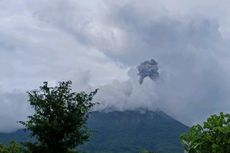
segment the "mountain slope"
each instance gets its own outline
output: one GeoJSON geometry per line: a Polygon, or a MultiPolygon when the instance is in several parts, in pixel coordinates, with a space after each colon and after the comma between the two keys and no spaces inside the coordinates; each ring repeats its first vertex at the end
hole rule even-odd
{"type": "Polygon", "coordinates": [[[94,131],[94,135],[89,143],[82,147],[92,153],[100,153],[96,150],[100,150],[109,153],[112,149],[114,153],[123,153],[127,152],[134,153],[144,149],[155,151],[161,153],[176,153],[183,152],[180,142],[179,138],[181,133],[187,131],[189,128],[162,112],[153,112],[147,111],[143,113],[139,111],[127,111],[123,112],[115,112],[105,113],[95,112],[89,120],[89,125],[94,131]]]}
{"type": "MultiPolygon", "coordinates": [[[[158,153],[183,153],[179,138],[181,133],[188,131],[188,127],[175,120],[161,111],[156,112],[144,111],[146,112],[136,111],[127,111],[121,112],[116,111],[107,113],[103,112],[93,112],[90,116],[88,123],[88,127],[93,130],[93,135],[90,141],[85,144],[80,149],[90,153],[137,153],[141,150],[144,149],[157,152],[158,153]]],[[[11,137],[14,139],[22,140],[27,137],[21,132],[17,131],[17,133],[8,134],[2,135],[0,133],[0,141],[9,141],[11,137]]]]}
{"type": "Polygon", "coordinates": [[[27,141],[31,140],[29,136],[29,133],[27,133],[23,130],[17,130],[16,132],[10,133],[0,133],[0,143],[6,144],[7,143],[13,140],[15,140],[19,142],[27,141]]]}

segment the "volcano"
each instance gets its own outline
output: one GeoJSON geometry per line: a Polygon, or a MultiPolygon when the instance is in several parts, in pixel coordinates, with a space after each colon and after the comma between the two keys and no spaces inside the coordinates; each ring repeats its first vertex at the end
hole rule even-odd
{"type": "MultiPolygon", "coordinates": [[[[79,147],[81,150],[87,153],[138,153],[142,150],[147,150],[152,151],[158,153],[183,153],[183,149],[180,142],[180,137],[181,133],[189,131],[187,130],[190,128],[169,116],[165,113],[161,111],[156,111],[137,110],[133,111],[123,111],[101,112],[96,111],[90,114],[88,121],[88,126],[92,131],[92,136],[90,141],[79,147]]],[[[7,143],[12,140],[21,141],[26,141],[31,140],[28,133],[27,133],[22,130],[11,133],[6,134],[0,133],[0,143],[7,143]]]]}

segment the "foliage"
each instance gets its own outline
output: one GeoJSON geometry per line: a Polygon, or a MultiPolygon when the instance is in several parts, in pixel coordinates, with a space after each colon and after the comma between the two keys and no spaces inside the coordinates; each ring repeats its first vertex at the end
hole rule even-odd
{"type": "Polygon", "coordinates": [[[54,87],[49,87],[47,82],[44,82],[43,86],[41,86],[39,90],[28,92],[30,105],[34,108],[35,112],[33,116],[29,116],[29,120],[25,122],[21,122],[32,135],[36,138],[37,142],[31,143],[32,142],[26,143],[26,145],[31,153],[67,153],[78,152],[74,149],[80,144],[82,144],[89,139],[90,133],[89,129],[86,126],[86,122],[91,109],[94,105],[96,104],[92,102],[93,96],[97,93],[97,89],[89,94],[83,92],[77,93],[72,91],[71,87],[72,81],[66,82],[59,82],[59,85],[54,87]]]}
{"type": "Polygon", "coordinates": [[[212,116],[208,118],[206,122],[204,122],[203,126],[199,125],[199,124],[192,127],[189,132],[188,134],[182,134],[181,139],[185,149],[188,153],[230,153],[230,114],[219,113],[221,114],[219,115],[212,115],[212,116]]]}
{"type": "Polygon", "coordinates": [[[1,144],[0,145],[0,153],[24,153],[24,150],[22,146],[14,141],[12,141],[9,145],[5,146],[1,144]]]}
{"type": "Polygon", "coordinates": [[[155,153],[150,151],[144,150],[143,150],[139,153],[155,153]]]}

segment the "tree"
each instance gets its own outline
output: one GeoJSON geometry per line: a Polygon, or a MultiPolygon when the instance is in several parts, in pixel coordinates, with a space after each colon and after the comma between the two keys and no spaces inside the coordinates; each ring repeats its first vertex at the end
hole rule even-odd
{"type": "Polygon", "coordinates": [[[21,145],[14,141],[11,141],[9,145],[5,146],[1,144],[0,145],[0,153],[24,153],[24,149],[21,145]]]}
{"type": "Polygon", "coordinates": [[[34,90],[28,93],[30,105],[34,108],[35,112],[32,116],[28,116],[29,120],[25,122],[21,121],[21,122],[31,133],[36,139],[37,141],[33,143],[27,143],[28,150],[33,153],[68,153],[77,152],[76,146],[82,144],[89,139],[90,134],[90,130],[86,127],[86,123],[87,119],[92,107],[96,104],[91,101],[97,92],[97,89],[94,91],[88,94],[84,92],[77,93],[72,91],[71,86],[73,82],[69,81],[67,82],[59,82],[58,86],[53,87],[49,87],[47,82],[44,82],[43,86],[41,86],[39,90],[34,90]]]}
{"type": "Polygon", "coordinates": [[[230,153],[230,114],[219,113],[221,114],[219,115],[213,115],[208,118],[206,122],[204,122],[203,126],[199,125],[199,124],[192,127],[189,132],[188,134],[182,134],[181,139],[185,149],[188,153],[230,153]]]}

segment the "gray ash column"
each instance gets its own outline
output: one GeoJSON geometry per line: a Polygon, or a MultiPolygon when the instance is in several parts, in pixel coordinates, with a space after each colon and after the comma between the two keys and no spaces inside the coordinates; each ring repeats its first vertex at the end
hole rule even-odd
{"type": "Polygon", "coordinates": [[[153,59],[152,59],[148,61],[145,61],[142,63],[137,67],[138,71],[138,74],[140,78],[139,81],[140,84],[142,84],[145,78],[148,77],[153,80],[156,80],[159,76],[158,67],[158,63],[153,59]]]}

